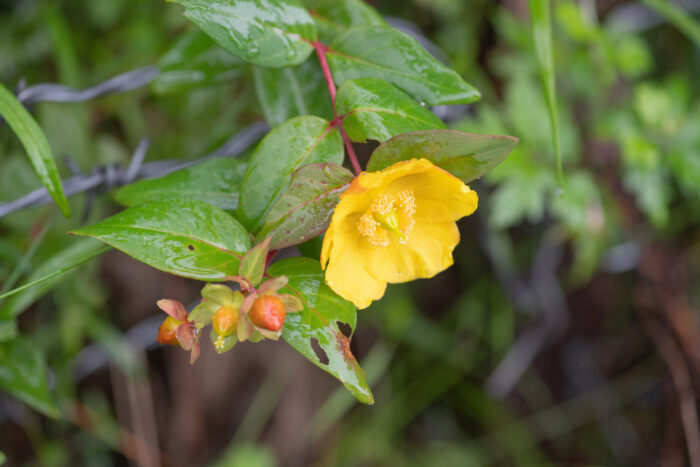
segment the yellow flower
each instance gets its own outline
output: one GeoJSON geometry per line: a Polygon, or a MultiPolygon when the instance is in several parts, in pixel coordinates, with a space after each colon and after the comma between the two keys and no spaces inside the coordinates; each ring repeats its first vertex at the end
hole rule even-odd
{"type": "Polygon", "coordinates": [[[384,295],[387,283],[398,283],[420,278],[430,278],[453,264],[452,251],[459,242],[460,236],[455,221],[474,212],[478,202],[477,194],[457,178],[424,159],[398,162],[382,171],[361,173],[342,194],[324,238],[321,255],[321,265],[326,271],[325,281],[334,291],[360,308],[365,308],[384,295]]]}

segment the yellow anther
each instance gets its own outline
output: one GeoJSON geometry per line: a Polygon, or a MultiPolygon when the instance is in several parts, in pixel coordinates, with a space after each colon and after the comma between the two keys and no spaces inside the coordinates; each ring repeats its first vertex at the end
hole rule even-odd
{"type": "Polygon", "coordinates": [[[408,235],[411,231],[415,223],[413,217],[415,213],[415,197],[411,190],[403,190],[393,194],[383,193],[376,196],[372,201],[370,207],[357,222],[357,227],[360,234],[375,246],[386,246],[390,243],[386,232],[393,232],[398,238],[400,243],[406,243],[408,235]]]}
{"type": "Polygon", "coordinates": [[[382,193],[374,198],[370,208],[373,213],[380,215],[387,215],[391,213],[394,209],[395,197],[390,194],[382,193]]]}
{"type": "Polygon", "coordinates": [[[385,246],[389,244],[389,241],[386,237],[386,233],[379,229],[380,224],[374,217],[371,212],[368,211],[357,221],[357,227],[360,234],[370,242],[373,246],[385,246]]]}
{"type": "Polygon", "coordinates": [[[224,345],[224,337],[219,335],[214,345],[215,345],[216,349],[220,350],[223,349],[224,345]]]}

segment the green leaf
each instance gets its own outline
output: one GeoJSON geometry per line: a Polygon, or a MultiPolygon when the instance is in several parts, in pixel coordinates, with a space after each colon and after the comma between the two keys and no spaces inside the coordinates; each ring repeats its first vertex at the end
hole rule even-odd
{"type": "Polygon", "coordinates": [[[258,146],[249,163],[241,188],[241,201],[236,215],[250,230],[257,231],[262,226],[262,222],[268,210],[288,184],[292,173],[301,166],[310,163],[328,162],[341,164],[344,156],[342,139],[337,129],[326,120],[311,116],[304,116],[291,119],[268,133],[258,146]]]}
{"type": "Polygon", "coordinates": [[[265,219],[266,223],[257,239],[272,237],[271,249],[278,249],[300,243],[323,233],[328,227],[333,211],[339,200],[339,196],[355,176],[346,169],[336,164],[308,164],[298,169],[293,173],[289,187],[271,208],[265,219]]]}
{"type": "Polygon", "coordinates": [[[386,22],[378,12],[362,0],[304,0],[303,3],[312,12],[312,16],[315,21],[319,35],[324,43],[329,43],[334,37],[343,32],[349,27],[358,26],[386,26],[386,22]]]}
{"type": "Polygon", "coordinates": [[[352,304],[338,296],[325,284],[323,272],[318,261],[306,258],[293,258],[280,261],[270,266],[268,273],[273,276],[286,275],[290,283],[279,292],[293,294],[302,301],[304,308],[301,312],[287,315],[282,335],[284,340],[313,363],[342,382],[349,391],[362,403],[373,404],[373,396],[365,378],[365,374],[350,351],[350,340],[356,324],[356,309],[352,304]]]}
{"type": "Polygon", "coordinates": [[[328,60],[336,83],[340,84],[349,79],[373,77],[383,79],[392,83],[427,105],[470,103],[479,99],[480,95],[476,89],[462,79],[458,74],[435,59],[414,39],[406,34],[393,28],[373,26],[375,27],[352,27],[336,38],[327,54],[328,60]]]}
{"type": "Polygon", "coordinates": [[[155,201],[132,207],[98,223],[72,232],[74,234],[94,237],[157,269],[180,276],[202,280],[221,280],[237,274],[241,258],[251,245],[248,233],[236,219],[217,207],[199,201],[172,200],[168,201],[155,201]]]}
{"type": "Polygon", "coordinates": [[[528,0],[531,17],[531,24],[537,62],[544,94],[550,117],[552,142],[556,160],[557,179],[561,188],[564,184],[564,180],[562,158],[560,146],[556,92],[555,71],[553,52],[551,18],[551,6],[549,0],[528,0]]]}
{"type": "Polygon", "coordinates": [[[15,338],[18,334],[18,328],[17,324],[16,319],[2,319],[0,322],[0,342],[8,341],[15,338]]]}
{"type": "Polygon", "coordinates": [[[254,287],[258,285],[262,279],[265,268],[268,253],[270,249],[270,238],[267,237],[251,249],[248,252],[243,258],[240,265],[238,275],[246,278],[250,283],[254,287]]]}
{"type": "Polygon", "coordinates": [[[211,38],[198,28],[194,28],[181,35],[175,43],[161,58],[158,63],[160,73],[151,85],[156,93],[161,93],[175,92],[196,87],[228,83],[240,76],[244,62],[216,44],[211,38]]]}
{"type": "Polygon", "coordinates": [[[240,160],[229,158],[216,158],[172,173],[159,178],[139,181],[120,188],[115,194],[116,200],[123,205],[132,206],[151,201],[162,201],[174,199],[184,199],[205,202],[225,210],[235,210],[238,206],[240,187],[246,167],[246,163],[240,160]]]}
{"type": "Polygon", "coordinates": [[[316,40],[316,31],[312,19],[306,10],[295,0],[173,0],[185,7],[185,16],[197,25],[221,46],[238,57],[254,65],[276,67],[299,64],[307,58],[313,49],[310,43],[316,40]]]}
{"type": "Polygon", "coordinates": [[[257,98],[266,120],[271,127],[275,127],[296,116],[307,115],[314,115],[329,119],[333,117],[333,111],[325,80],[317,60],[308,60],[295,67],[273,68],[253,67],[254,85],[257,98]]]}
{"type": "Polygon", "coordinates": [[[50,393],[44,360],[36,345],[22,336],[18,337],[10,341],[0,343],[0,387],[20,400],[35,409],[52,418],[58,418],[59,414],[57,407],[50,393]]]}
{"type": "Polygon", "coordinates": [[[383,143],[373,152],[367,167],[367,171],[377,171],[404,160],[424,158],[429,160],[467,183],[482,176],[505,159],[518,142],[518,138],[507,136],[485,135],[479,135],[450,130],[432,130],[404,134],[393,138],[383,143]]]}
{"type": "Polygon", "coordinates": [[[29,275],[25,284],[0,296],[0,299],[13,295],[0,308],[0,320],[5,320],[17,316],[32,304],[56,286],[63,278],[59,276],[66,272],[107,251],[101,243],[88,239],[83,239],[56,253],[47,259],[29,275]]]}
{"type": "Polygon", "coordinates": [[[444,123],[425,107],[419,104],[413,99],[384,80],[373,78],[347,80],[339,89],[336,98],[337,113],[344,116],[343,127],[352,141],[365,142],[368,138],[382,142],[394,136],[408,132],[441,128],[445,128],[444,123]]]}
{"type": "Polygon", "coordinates": [[[51,149],[45,136],[38,124],[18,100],[0,83],[0,114],[7,122],[10,127],[20,140],[37,174],[56,204],[66,217],[70,217],[70,208],[62,187],[60,176],[54,161],[51,149]]]}

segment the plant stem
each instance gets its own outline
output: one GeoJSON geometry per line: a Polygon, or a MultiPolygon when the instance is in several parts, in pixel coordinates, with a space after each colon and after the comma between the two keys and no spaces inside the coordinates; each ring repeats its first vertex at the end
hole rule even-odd
{"type": "Polygon", "coordinates": [[[360,175],[362,169],[360,165],[351,143],[342,125],[342,121],[338,119],[339,123],[338,127],[342,135],[348,154],[350,160],[356,175],[360,175]]]}
{"type": "Polygon", "coordinates": [[[313,46],[317,54],[322,71],[328,87],[329,93],[331,99],[334,116],[337,118],[336,105],[335,106],[336,88],[328,63],[326,56],[327,46],[319,41],[314,41],[313,46]]]}
{"type": "Polygon", "coordinates": [[[342,123],[342,118],[339,118],[336,108],[336,86],[329,67],[326,55],[328,47],[319,41],[312,42],[312,44],[317,54],[324,77],[327,84],[333,110],[334,118],[331,124],[337,126],[343,138],[348,155],[356,175],[360,174],[362,170],[351,142],[344,129],[342,123]]]}

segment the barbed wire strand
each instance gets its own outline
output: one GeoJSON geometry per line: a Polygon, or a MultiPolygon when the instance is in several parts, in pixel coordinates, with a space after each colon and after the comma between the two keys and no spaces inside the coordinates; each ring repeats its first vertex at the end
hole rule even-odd
{"type": "MultiPolygon", "coordinates": [[[[188,161],[176,160],[166,160],[144,163],[150,144],[150,139],[146,137],[141,140],[134,151],[127,167],[117,164],[96,166],[87,174],[81,173],[76,164],[68,157],[64,159],[73,176],[63,181],[64,191],[67,197],[84,192],[95,194],[107,192],[115,187],[127,185],[139,179],[156,178],[197,164],[209,159],[238,156],[261,138],[270,129],[265,122],[257,122],[245,127],[216,150],[197,159],[188,161]]],[[[114,77],[87,89],[77,89],[57,84],[46,83],[27,87],[22,79],[16,89],[16,97],[26,106],[39,102],[81,102],[112,94],[130,91],[147,85],[159,75],[157,67],[151,66],[130,71],[114,77]]],[[[13,201],[0,203],[0,218],[18,210],[51,203],[52,199],[45,188],[39,188],[13,201]]]]}

